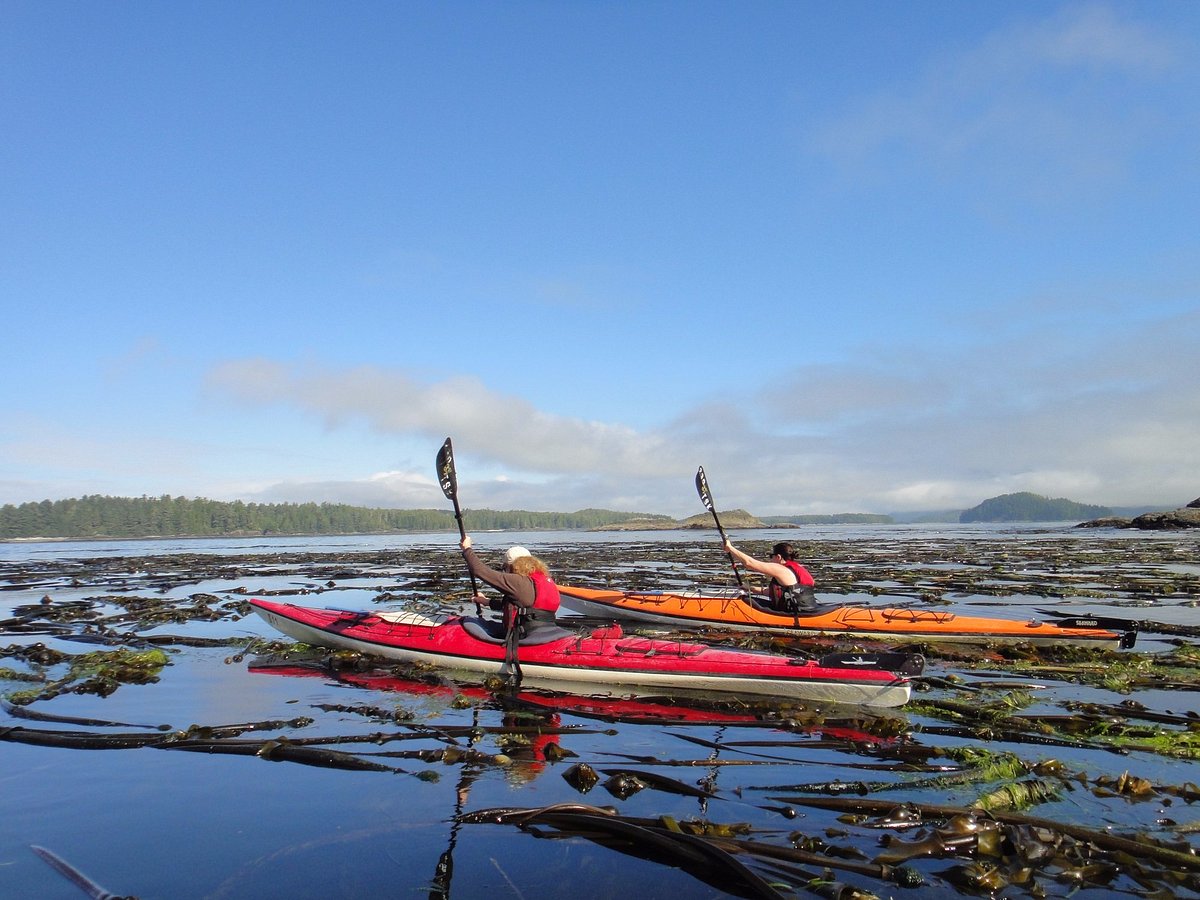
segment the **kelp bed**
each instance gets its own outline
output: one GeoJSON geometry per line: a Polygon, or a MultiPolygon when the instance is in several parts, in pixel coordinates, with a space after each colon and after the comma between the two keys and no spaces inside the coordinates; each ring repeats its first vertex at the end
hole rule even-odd
{"type": "MultiPolygon", "coordinates": [[[[823,896],[1200,896],[1200,862],[1193,837],[1200,828],[1200,718],[1194,712],[1200,680],[1200,573],[1195,536],[1063,532],[892,537],[883,529],[875,537],[795,542],[827,599],[988,608],[985,615],[1035,616],[1038,609],[1124,617],[1142,628],[1133,651],[921,643],[928,664],[909,705],[886,713],[831,705],[750,703],[729,698],[583,698],[457,682],[452,675],[294,645],[248,614],[247,596],[290,596],[314,605],[460,611],[468,592],[460,558],[443,544],[385,551],[121,554],[0,561],[0,730],[9,787],[0,804],[0,894],[70,897],[116,890],[145,897],[457,896],[823,896]],[[145,784],[166,811],[112,812],[121,827],[42,822],[35,806],[72,811],[62,766],[121,806],[120,784],[145,784]],[[127,851],[177,831],[154,861],[127,851]]],[[[574,583],[640,588],[726,586],[732,578],[710,534],[692,539],[529,544],[574,583]]],[[[799,653],[894,647],[774,638],[770,650],[799,653]]],[[[752,634],[705,636],[762,646],[752,634]]],[[[738,542],[761,554],[765,541],[738,542]]]]}

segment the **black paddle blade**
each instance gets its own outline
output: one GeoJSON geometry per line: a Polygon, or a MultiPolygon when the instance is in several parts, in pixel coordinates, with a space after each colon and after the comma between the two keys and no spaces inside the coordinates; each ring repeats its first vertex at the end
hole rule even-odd
{"type": "Polygon", "coordinates": [[[457,484],[451,439],[447,437],[436,458],[436,466],[441,489],[447,498],[453,500],[457,493],[457,484]]]}
{"type": "Polygon", "coordinates": [[[695,480],[696,488],[703,505],[710,512],[714,511],[714,505],[702,465],[698,470],[695,480]]]}

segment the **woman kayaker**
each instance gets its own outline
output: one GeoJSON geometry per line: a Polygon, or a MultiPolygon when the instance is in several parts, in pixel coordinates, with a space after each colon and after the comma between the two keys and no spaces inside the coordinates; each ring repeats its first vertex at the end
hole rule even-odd
{"type": "Polygon", "coordinates": [[[727,553],[743,563],[747,568],[770,577],[764,604],[774,611],[791,614],[816,608],[815,580],[808,570],[796,560],[791,543],[783,542],[775,544],[769,561],[759,560],[734,547],[727,538],[724,547],[727,553]]]}
{"type": "Polygon", "coordinates": [[[548,566],[522,546],[513,546],[506,551],[504,570],[493,569],[481,561],[473,550],[473,540],[466,534],[459,543],[471,575],[502,592],[503,598],[492,602],[480,593],[475,594],[474,601],[481,604],[487,602],[490,608],[504,611],[506,631],[514,620],[523,636],[535,628],[554,625],[560,599],[558,588],[550,578],[548,566]]]}

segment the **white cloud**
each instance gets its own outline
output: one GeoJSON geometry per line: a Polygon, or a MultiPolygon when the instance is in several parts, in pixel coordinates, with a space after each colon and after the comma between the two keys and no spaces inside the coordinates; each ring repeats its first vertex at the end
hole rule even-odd
{"type": "MultiPolygon", "coordinates": [[[[1044,329],[1031,317],[1023,330],[972,345],[863,352],[871,365],[798,367],[783,385],[748,392],[742,404],[716,398],[651,431],[543,413],[521,398],[497,394],[475,379],[455,378],[429,384],[395,370],[300,368],[259,360],[224,363],[214,371],[211,383],[255,404],[295,406],[334,427],[360,418],[384,433],[428,439],[430,460],[445,433],[454,436],[465,506],[564,510],[592,506],[687,515],[699,511],[691,481],[698,465],[705,465],[718,505],[766,514],[967,507],[999,493],[1027,490],[1094,503],[1184,503],[1199,491],[1193,464],[1200,454],[1200,366],[1193,348],[1200,345],[1200,312],[1134,326],[1107,340],[1044,329]]],[[[262,492],[263,499],[325,499],[402,506],[441,504],[430,471],[414,473],[399,471],[341,482],[294,480],[262,492]]]]}
{"type": "Polygon", "coordinates": [[[1014,48],[1020,56],[1065,66],[1089,65],[1104,68],[1112,67],[1135,71],[1159,71],[1173,65],[1180,51],[1171,38],[1132,21],[1119,19],[1111,7],[1094,5],[1065,9],[1056,17],[1044,23],[1038,23],[1016,32],[1012,41],[1001,41],[997,56],[1004,57],[1014,48]]]}
{"type": "MultiPolygon", "coordinates": [[[[1149,147],[1175,126],[1143,92],[1136,101],[1123,102],[1129,86],[1162,76],[1188,55],[1172,35],[1160,33],[1105,6],[1069,7],[1046,20],[1021,23],[994,34],[972,48],[936,59],[920,77],[844,103],[845,113],[812,133],[812,150],[853,168],[858,179],[867,171],[907,178],[909,167],[921,167],[931,182],[970,181],[976,195],[988,188],[1000,192],[1000,200],[1041,201],[1069,196],[1079,199],[1083,190],[1124,175],[1136,149],[1149,147]]],[[[1136,7],[1122,6],[1121,13],[1136,11],[1136,7]]]]}
{"type": "Polygon", "coordinates": [[[247,402],[266,405],[288,405],[323,417],[331,428],[350,418],[361,418],[382,432],[423,435],[430,438],[451,434],[460,453],[478,454],[523,472],[564,473],[620,473],[628,475],[662,475],[677,471],[680,461],[663,436],[652,432],[640,433],[626,426],[544,413],[520,397],[496,393],[474,378],[460,377],[426,383],[402,372],[376,366],[334,371],[315,366],[289,366],[260,359],[226,362],[212,370],[209,384],[247,402]]]}
{"type": "Polygon", "coordinates": [[[253,499],[258,502],[285,503],[325,502],[386,508],[415,509],[441,508],[445,506],[445,498],[432,475],[428,477],[412,472],[391,471],[373,474],[361,480],[315,481],[290,480],[269,485],[253,492],[253,499]]]}

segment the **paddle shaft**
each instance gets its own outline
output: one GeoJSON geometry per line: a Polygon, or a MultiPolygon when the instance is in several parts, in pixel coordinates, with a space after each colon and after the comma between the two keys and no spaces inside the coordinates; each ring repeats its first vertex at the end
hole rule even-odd
{"type": "MultiPolygon", "coordinates": [[[[464,541],[466,537],[465,528],[457,496],[457,480],[451,438],[447,437],[437,456],[436,463],[440,484],[445,495],[452,502],[461,537],[464,541]]],[[[506,639],[506,656],[503,669],[507,686],[514,691],[519,687],[522,677],[518,655],[519,629],[517,610],[513,607],[505,609],[506,639]]],[[[474,575],[468,568],[473,592],[477,597],[478,589],[474,575]]],[[[482,617],[482,608],[476,600],[477,614],[482,617]]]]}
{"type": "MultiPolygon", "coordinates": [[[[451,500],[461,539],[465,539],[466,535],[465,527],[457,493],[457,479],[454,463],[451,439],[447,437],[436,458],[436,465],[439,478],[439,482],[446,497],[451,500]]],[[[473,596],[478,594],[478,587],[474,574],[468,570],[473,596]]],[[[476,601],[477,614],[482,615],[482,609],[476,601]]]]}
{"type": "MultiPolygon", "coordinates": [[[[709,490],[702,465],[698,470],[696,477],[696,487],[703,505],[709,510],[713,517],[723,545],[729,541],[722,526],[709,490]]],[[[739,586],[744,588],[744,583],[737,565],[736,560],[732,553],[727,553],[739,586]]]]}

